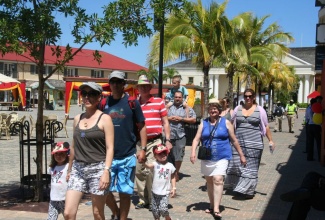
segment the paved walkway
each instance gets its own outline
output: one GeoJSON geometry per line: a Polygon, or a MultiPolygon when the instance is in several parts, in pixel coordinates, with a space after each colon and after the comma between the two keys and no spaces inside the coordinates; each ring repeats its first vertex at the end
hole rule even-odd
{"type": "MultiPolygon", "coordinates": [[[[300,184],[305,174],[311,171],[316,171],[324,174],[324,168],[318,162],[314,161],[310,162],[306,160],[306,154],[303,153],[305,146],[305,130],[303,129],[302,122],[304,111],[301,111],[295,125],[295,134],[288,133],[287,120],[284,120],[283,128],[283,132],[273,133],[273,138],[277,148],[272,155],[266,147],[263,153],[259,174],[259,183],[256,190],[256,195],[254,199],[245,201],[233,200],[231,195],[225,194],[222,199],[221,207],[223,219],[263,219],[268,220],[281,219],[285,219],[289,211],[291,203],[282,202],[279,197],[281,193],[297,188],[300,184]]],[[[182,178],[177,184],[177,197],[170,199],[170,211],[172,218],[181,220],[186,219],[213,219],[211,215],[204,213],[204,209],[208,207],[208,200],[207,193],[201,190],[204,186],[205,182],[200,173],[200,162],[193,165],[189,162],[190,147],[186,147],[186,155],[181,170],[182,178]]],[[[0,141],[0,191],[3,191],[8,186],[17,185],[19,182],[19,160],[18,137],[14,135],[11,140],[4,140],[3,136],[0,141]]],[[[16,220],[35,219],[46,219],[47,213],[17,211],[1,210],[0,219],[12,219],[16,220]]],[[[130,210],[129,219],[153,219],[152,215],[147,209],[141,210],[135,210],[133,205],[137,203],[136,193],[133,197],[133,203],[130,210]]],[[[92,219],[91,208],[84,201],[80,205],[77,219],[92,219]]],[[[325,213],[317,211],[312,209],[309,214],[308,219],[325,219],[325,213]]],[[[62,131],[56,141],[67,140],[71,143],[72,131],[72,120],[68,120],[69,139],[63,138],[64,134],[62,131]]],[[[71,106],[70,118],[74,116],[81,111],[81,107],[71,106]]],[[[64,115],[63,111],[45,111],[45,115],[55,113],[63,120],[64,115]]],[[[36,118],[36,109],[32,112],[19,112],[20,116],[24,114],[28,115],[31,114],[36,118]]],[[[110,211],[107,207],[105,210],[106,219],[109,219],[110,211]]],[[[273,131],[274,122],[271,122],[270,125],[273,131]]],[[[32,169],[36,169],[33,164],[32,169]]],[[[63,219],[62,216],[58,219],[63,219]]]]}

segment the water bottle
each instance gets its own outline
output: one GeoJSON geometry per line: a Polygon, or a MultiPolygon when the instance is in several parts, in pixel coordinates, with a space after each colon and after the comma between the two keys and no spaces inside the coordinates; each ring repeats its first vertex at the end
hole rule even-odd
{"type": "Polygon", "coordinates": [[[269,145],[270,153],[273,154],[273,150],[272,147],[274,145],[270,144],[269,145]]]}

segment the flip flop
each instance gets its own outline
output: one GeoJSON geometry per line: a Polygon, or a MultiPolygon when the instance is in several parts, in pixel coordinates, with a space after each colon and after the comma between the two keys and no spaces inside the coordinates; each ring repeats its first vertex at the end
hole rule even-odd
{"type": "Polygon", "coordinates": [[[213,209],[211,208],[207,209],[206,208],[205,213],[212,213],[213,211],[213,209]]]}
{"type": "Polygon", "coordinates": [[[215,220],[219,220],[223,218],[222,217],[221,212],[214,212],[213,216],[215,220]]]}

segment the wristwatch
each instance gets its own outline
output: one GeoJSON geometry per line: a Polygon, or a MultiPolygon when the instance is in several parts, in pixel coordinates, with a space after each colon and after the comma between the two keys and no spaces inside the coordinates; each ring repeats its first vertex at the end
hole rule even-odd
{"type": "Polygon", "coordinates": [[[141,150],[144,150],[146,152],[147,151],[147,147],[145,146],[141,146],[141,150]]]}
{"type": "Polygon", "coordinates": [[[165,142],[167,142],[167,141],[171,143],[171,140],[169,139],[165,139],[165,142]]]}
{"type": "Polygon", "coordinates": [[[105,165],[104,170],[109,170],[107,171],[111,172],[111,167],[107,166],[106,167],[105,165]]]}

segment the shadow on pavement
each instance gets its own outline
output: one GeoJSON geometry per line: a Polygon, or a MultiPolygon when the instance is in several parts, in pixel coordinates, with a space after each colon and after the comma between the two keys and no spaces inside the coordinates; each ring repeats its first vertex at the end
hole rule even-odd
{"type": "MultiPolygon", "coordinates": [[[[295,189],[299,187],[304,177],[308,172],[313,171],[319,172],[323,174],[325,170],[318,161],[307,161],[307,155],[308,154],[304,153],[305,149],[306,134],[305,127],[300,131],[296,132],[298,134],[291,137],[296,139],[295,144],[283,145],[292,151],[289,160],[279,163],[273,168],[281,174],[276,186],[261,219],[286,219],[290,209],[292,203],[283,202],[280,198],[280,195],[291,190],[295,189]]],[[[324,213],[313,209],[312,208],[308,216],[308,219],[324,219],[324,213]]],[[[290,138],[290,136],[285,134],[285,138],[290,138]]],[[[316,148],[315,146],[315,153],[315,157],[317,155],[316,148]]]]}

